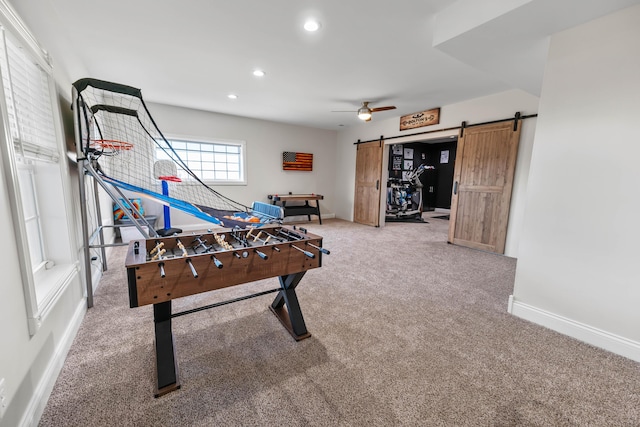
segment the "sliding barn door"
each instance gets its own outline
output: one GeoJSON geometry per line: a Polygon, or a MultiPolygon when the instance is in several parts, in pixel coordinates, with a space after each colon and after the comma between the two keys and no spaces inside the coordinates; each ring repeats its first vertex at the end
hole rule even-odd
{"type": "Polygon", "coordinates": [[[498,253],[504,253],[512,189],[520,132],[521,121],[508,122],[463,128],[458,141],[454,175],[454,182],[448,239],[450,243],[498,253]]]}
{"type": "Polygon", "coordinates": [[[356,171],[354,217],[354,222],[360,223],[366,225],[379,226],[380,220],[381,180],[382,169],[383,147],[382,141],[357,144],[356,171]]]}

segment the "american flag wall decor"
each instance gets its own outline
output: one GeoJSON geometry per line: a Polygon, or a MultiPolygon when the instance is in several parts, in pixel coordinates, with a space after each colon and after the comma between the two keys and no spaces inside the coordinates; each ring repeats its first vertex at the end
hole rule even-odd
{"type": "Polygon", "coordinates": [[[311,171],[313,166],[313,154],[309,153],[283,152],[283,170],[311,171]]]}

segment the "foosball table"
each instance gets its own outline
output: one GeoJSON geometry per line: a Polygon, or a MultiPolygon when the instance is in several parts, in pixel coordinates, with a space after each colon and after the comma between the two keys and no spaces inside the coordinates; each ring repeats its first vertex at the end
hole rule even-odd
{"type": "Polygon", "coordinates": [[[133,240],[129,244],[126,260],[130,304],[131,308],[153,304],[154,315],[157,382],[156,397],[180,388],[171,323],[172,318],[275,292],[279,292],[269,307],[294,339],[299,340],[309,337],[295,290],[306,271],[322,266],[322,255],[331,253],[322,247],[322,237],[309,233],[303,228],[274,225],[269,225],[258,228],[240,229],[222,229],[200,234],[133,240]],[[177,313],[172,313],[171,300],[178,298],[277,276],[281,287],[177,313]]]}

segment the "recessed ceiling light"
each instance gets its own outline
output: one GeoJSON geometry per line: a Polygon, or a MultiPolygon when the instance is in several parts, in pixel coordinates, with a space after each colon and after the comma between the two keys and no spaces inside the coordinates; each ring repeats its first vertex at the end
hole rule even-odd
{"type": "Polygon", "coordinates": [[[313,32],[317,31],[320,27],[320,23],[318,21],[311,19],[309,20],[307,20],[304,25],[304,28],[306,31],[313,32]]]}
{"type": "Polygon", "coordinates": [[[239,97],[235,94],[229,94],[228,97],[230,99],[234,99],[234,100],[238,98],[239,97]]]}
{"type": "Polygon", "coordinates": [[[263,77],[265,74],[265,72],[259,69],[257,69],[253,71],[253,75],[257,77],[263,77]]]}

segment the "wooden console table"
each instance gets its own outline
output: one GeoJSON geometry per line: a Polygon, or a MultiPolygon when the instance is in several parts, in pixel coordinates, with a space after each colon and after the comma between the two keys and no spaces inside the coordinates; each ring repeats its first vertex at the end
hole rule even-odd
{"type": "Polygon", "coordinates": [[[318,215],[319,223],[322,224],[319,205],[319,200],[323,200],[323,196],[318,194],[290,194],[280,195],[278,194],[268,195],[268,199],[271,200],[274,205],[280,202],[283,209],[285,217],[289,216],[306,215],[308,216],[309,221],[311,221],[311,215],[318,215]],[[300,202],[304,202],[304,205],[288,205],[286,204],[291,201],[300,202]],[[315,207],[308,202],[312,200],[315,201],[315,207]]]}

